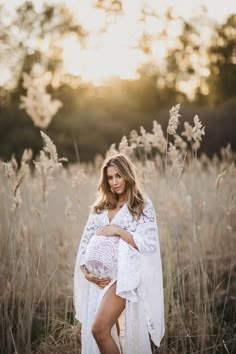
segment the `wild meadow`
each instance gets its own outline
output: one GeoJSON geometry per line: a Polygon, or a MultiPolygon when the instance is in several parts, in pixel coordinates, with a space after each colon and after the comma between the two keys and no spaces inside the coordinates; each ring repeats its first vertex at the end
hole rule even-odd
{"type": "MultiPolygon", "coordinates": [[[[106,155],[119,151],[126,153],[134,161],[141,185],[154,204],[157,214],[164,280],[166,331],[160,349],[154,349],[153,353],[236,353],[236,347],[236,199],[236,157],[229,145],[221,149],[221,155],[210,159],[199,151],[202,139],[207,139],[207,127],[203,127],[199,118],[195,115],[192,126],[179,115],[179,104],[170,110],[169,123],[166,131],[154,120],[152,132],[147,132],[141,127],[140,132],[132,131],[129,137],[123,137],[118,146],[112,145],[106,155]]],[[[25,150],[20,163],[13,156],[9,162],[0,161],[0,198],[1,202],[0,221],[0,270],[1,287],[0,298],[1,314],[0,318],[1,354],[15,353],[24,354],[69,353],[80,354],[80,324],[74,320],[73,297],[73,273],[76,254],[82,232],[88,215],[89,207],[95,198],[99,172],[103,157],[99,155],[89,163],[72,164],[63,157],[58,157],[56,145],[42,130],[42,149],[37,157],[32,159],[32,150],[25,150]]]]}

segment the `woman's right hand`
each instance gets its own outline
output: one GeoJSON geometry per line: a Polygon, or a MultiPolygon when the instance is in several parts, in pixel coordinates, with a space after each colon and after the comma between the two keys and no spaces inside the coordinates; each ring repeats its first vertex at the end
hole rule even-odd
{"type": "Polygon", "coordinates": [[[108,277],[106,278],[99,277],[95,275],[94,274],[89,272],[85,266],[83,266],[83,272],[86,279],[91,282],[94,283],[100,287],[98,288],[103,288],[109,284],[111,280],[112,279],[108,277]]]}

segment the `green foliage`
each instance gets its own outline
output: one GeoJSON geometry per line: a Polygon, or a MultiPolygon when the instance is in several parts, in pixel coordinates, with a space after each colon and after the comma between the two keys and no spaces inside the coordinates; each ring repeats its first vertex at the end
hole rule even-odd
{"type": "MultiPolygon", "coordinates": [[[[53,97],[60,99],[63,103],[63,107],[57,114],[46,131],[57,145],[60,156],[65,156],[71,161],[76,161],[76,145],[78,148],[80,160],[90,160],[98,153],[104,154],[112,143],[118,143],[123,135],[129,135],[130,131],[134,129],[138,130],[141,125],[146,129],[150,131],[152,127],[152,121],[157,120],[165,129],[169,115],[168,112],[169,108],[165,108],[167,102],[173,103],[178,102],[177,92],[165,89],[161,91],[154,88],[154,80],[146,78],[146,80],[126,81],[118,80],[109,84],[99,87],[85,86],[74,89],[65,85],[53,93],[53,97]]],[[[0,118],[0,155],[2,159],[9,160],[12,154],[19,160],[25,148],[33,148],[34,155],[39,151],[41,144],[39,129],[34,127],[32,122],[28,116],[18,108],[19,100],[15,94],[7,106],[2,110],[0,118]]],[[[231,100],[213,109],[195,104],[189,104],[185,101],[183,105],[183,118],[191,122],[193,116],[198,112],[200,118],[207,127],[208,139],[204,139],[202,149],[210,155],[219,151],[221,146],[226,146],[228,142],[232,142],[232,148],[236,149],[234,137],[236,102],[231,100]]]]}
{"type": "Polygon", "coordinates": [[[209,80],[209,85],[211,94],[210,97],[210,102],[215,103],[219,103],[223,102],[226,98],[236,97],[236,14],[232,14],[223,25],[218,27],[216,31],[215,37],[212,45],[209,50],[209,54],[211,74],[209,80]]]}

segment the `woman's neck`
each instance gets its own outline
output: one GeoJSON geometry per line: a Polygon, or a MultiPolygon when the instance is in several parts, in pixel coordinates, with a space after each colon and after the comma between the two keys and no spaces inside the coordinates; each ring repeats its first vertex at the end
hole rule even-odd
{"type": "Polygon", "coordinates": [[[117,201],[117,202],[121,203],[125,203],[127,200],[126,194],[122,194],[120,195],[119,196],[119,197],[117,201]]]}
{"type": "Polygon", "coordinates": [[[127,201],[126,196],[127,195],[123,195],[119,196],[119,197],[117,201],[119,203],[125,203],[127,201]]]}

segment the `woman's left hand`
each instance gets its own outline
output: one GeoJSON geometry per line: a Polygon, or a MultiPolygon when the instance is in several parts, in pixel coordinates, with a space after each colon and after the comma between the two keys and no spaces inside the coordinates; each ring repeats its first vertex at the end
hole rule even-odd
{"type": "Polygon", "coordinates": [[[112,224],[108,224],[110,225],[106,225],[101,227],[96,230],[96,234],[98,235],[109,236],[119,236],[119,232],[120,228],[119,226],[112,224]]]}

